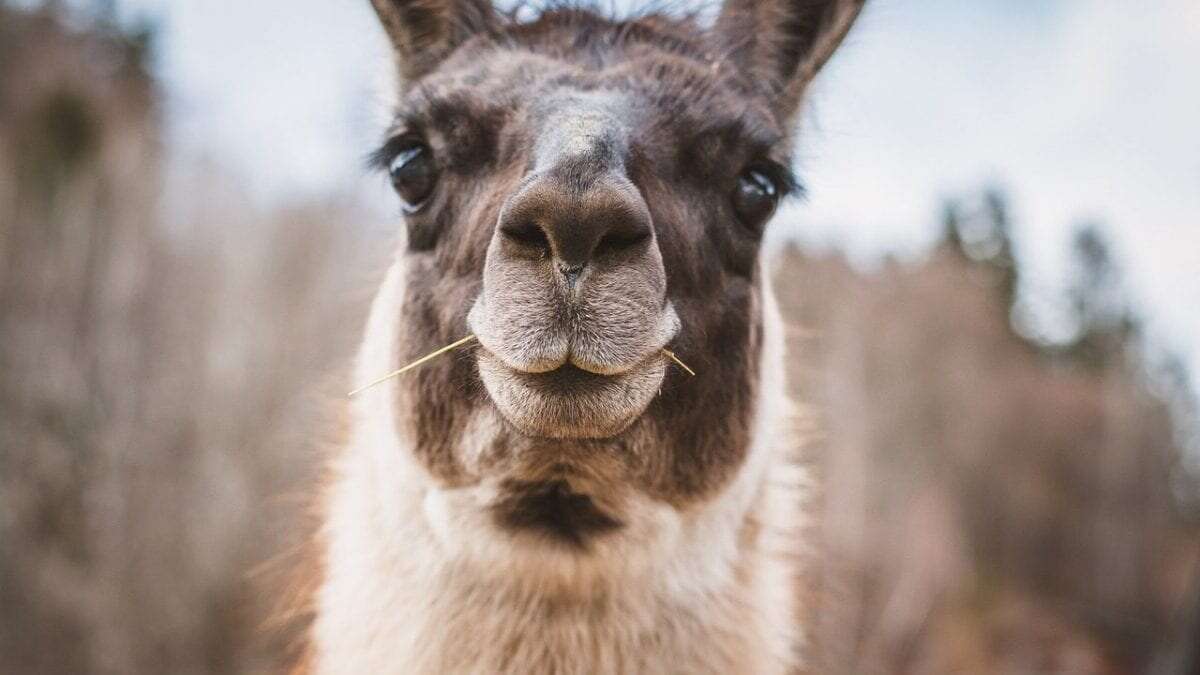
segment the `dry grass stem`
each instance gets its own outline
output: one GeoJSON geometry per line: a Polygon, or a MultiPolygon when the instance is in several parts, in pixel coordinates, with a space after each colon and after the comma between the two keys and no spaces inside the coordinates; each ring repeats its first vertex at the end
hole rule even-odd
{"type": "Polygon", "coordinates": [[[692,369],[679,359],[675,353],[664,348],[662,351],[666,356],[690,375],[694,377],[696,374],[692,369]]]}
{"type": "MultiPolygon", "coordinates": [[[[467,344],[476,339],[476,335],[471,334],[453,343],[438,349],[410,363],[359,388],[349,392],[348,396],[353,397],[366,390],[418,367],[442,355],[467,344]]],[[[662,349],[661,352],[690,375],[695,376],[695,372],[678,358],[676,354],[666,349],[662,349]]]]}
{"type": "Polygon", "coordinates": [[[477,338],[473,334],[465,337],[453,343],[436,350],[410,363],[399,369],[377,379],[361,387],[350,392],[347,396],[352,397],[366,390],[418,367],[437,357],[467,344],[477,338]]]}

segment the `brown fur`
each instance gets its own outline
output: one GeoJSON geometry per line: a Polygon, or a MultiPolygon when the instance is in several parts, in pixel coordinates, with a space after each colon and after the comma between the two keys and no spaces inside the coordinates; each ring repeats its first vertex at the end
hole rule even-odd
{"type": "MultiPolygon", "coordinates": [[[[549,10],[528,24],[506,19],[476,0],[372,0],[397,50],[402,84],[393,127],[379,157],[382,166],[416,136],[436,160],[437,184],[426,203],[407,217],[395,335],[392,360],[402,364],[474,331],[480,343],[389,384],[396,429],[437,490],[452,492],[495,485],[489,508],[493,528],[530,547],[554,544],[586,558],[594,542],[616,537],[643,517],[634,504],[657,503],[686,515],[721,497],[743,472],[758,423],[765,325],[764,272],[758,259],[764,223],[747,221],[730,199],[749,167],[772,174],[781,190],[793,186],[788,166],[793,117],[804,88],[847,31],[862,2],[728,2],[711,32],[691,20],[654,15],[619,22],[582,9],[549,10]],[[667,366],[659,351],[666,343],[701,375],[694,378],[667,366]]],[[[767,488],[760,485],[735,537],[744,553],[732,569],[739,588],[761,585],[768,552],[767,488]]],[[[749,672],[769,657],[738,654],[752,642],[730,638],[721,657],[749,672]]],[[[751,601],[731,600],[736,625],[755,626],[751,601]]],[[[521,596],[526,603],[561,603],[545,584],[542,598],[521,596]]],[[[536,648],[537,635],[525,635],[514,651],[536,648]]]]}
{"type": "MultiPolygon", "coordinates": [[[[299,496],[303,508],[299,513],[297,544],[272,560],[255,575],[260,586],[277,589],[276,600],[264,628],[270,636],[282,636],[287,642],[284,646],[284,662],[288,675],[306,675],[313,672],[315,653],[309,630],[317,611],[316,596],[325,579],[325,552],[327,541],[323,527],[329,489],[335,479],[327,458],[323,456],[319,471],[312,479],[307,491],[299,496]]],[[[349,442],[352,422],[348,402],[331,400],[329,406],[330,416],[325,426],[326,436],[317,451],[324,455],[342,452],[349,442]]],[[[338,382],[338,389],[344,388],[344,382],[338,382]]]]}
{"type": "MultiPolygon", "coordinates": [[[[662,18],[629,26],[573,13],[547,15],[534,25],[513,28],[500,49],[491,40],[473,39],[433,74],[412,85],[401,115],[409,126],[429,126],[434,139],[446,129],[469,138],[468,143],[443,141],[451,149],[443,179],[446,186],[426,217],[409,219],[410,240],[435,241],[429,250],[411,252],[406,316],[397,318],[405,334],[397,361],[406,362],[464,334],[467,312],[481,288],[482,253],[488,250],[504,200],[516,189],[521,175],[502,166],[492,170],[487,158],[504,157],[504,166],[524,167],[535,130],[523,124],[525,103],[567,85],[587,90],[609,88],[653,101],[670,116],[649,120],[637,133],[627,167],[651,211],[671,297],[685,328],[672,347],[705,377],[691,380],[677,370],[668,374],[661,394],[634,427],[606,445],[612,453],[645,441],[663,448],[652,461],[629,467],[631,480],[650,493],[682,504],[720,486],[739,465],[746,438],[745,424],[754,395],[759,269],[757,256],[759,235],[739,227],[723,202],[742,164],[757,154],[786,152],[785,128],[764,103],[743,97],[753,87],[747,76],[731,68],[714,69],[700,34],[689,24],[668,24],[662,18]],[[612,57],[599,50],[609,35],[623,38],[620,48],[632,62],[615,69],[596,70],[612,57]],[[472,131],[465,118],[509,123],[500,133],[472,131]],[[590,36],[583,49],[565,50],[582,36],[590,36]]],[[[398,407],[419,411],[411,423],[430,468],[450,484],[469,479],[453,451],[469,409],[489,404],[470,358],[444,360],[401,382],[398,407]]],[[[497,445],[497,451],[511,456],[528,443],[517,434],[497,445]]],[[[529,295],[513,297],[529,312],[529,295]]]]}

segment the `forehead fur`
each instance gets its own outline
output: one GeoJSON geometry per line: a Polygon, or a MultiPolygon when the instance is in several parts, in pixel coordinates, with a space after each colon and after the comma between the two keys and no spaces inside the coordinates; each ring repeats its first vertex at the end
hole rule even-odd
{"type": "Polygon", "coordinates": [[[493,33],[474,35],[432,74],[407,84],[398,103],[394,133],[410,128],[429,129],[452,137],[449,145],[461,147],[469,141],[487,140],[487,130],[556,91],[606,92],[624,96],[633,104],[632,116],[640,116],[661,142],[663,132],[684,132],[687,137],[673,139],[681,144],[702,141],[717,154],[727,146],[747,147],[760,154],[770,153],[784,160],[786,128],[774,116],[763,91],[720,51],[713,51],[707,32],[692,19],[655,14],[626,19],[608,18],[594,12],[577,8],[548,10],[532,21],[505,25],[493,33]]]}

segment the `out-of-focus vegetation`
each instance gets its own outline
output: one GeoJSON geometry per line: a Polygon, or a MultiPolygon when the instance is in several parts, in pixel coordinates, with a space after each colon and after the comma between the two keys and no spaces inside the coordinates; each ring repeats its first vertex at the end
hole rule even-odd
{"type": "Polygon", "coordinates": [[[819,480],[813,650],[826,673],[1110,673],[1179,672],[1200,634],[1188,613],[1200,576],[1200,541],[1192,506],[1195,483],[1182,462],[1194,408],[1179,361],[1154,357],[1140,344],[1136,313],[1124,302],[1116,261],[1098,228],[1082,226],[1074,244],[1077,274],[1068,303],[1075,335],[1063,344],[1044,344],[1017,332],[1025,284],[1012,253],[1007,201],[1000,191],[986,190],[979,197],[946,205],[944,241],[919,264],[888,264],[875,273],[858,273],[838,257],[815,259],[793,250],[785,255],[778,281],[782,302],[797,331],[791,345],[798,399],[811,406],[819,423],[810,456],[819,480]]]}
{"type": "Polygon", "coordinates": [[[147,69],[152,34],[73,13],[68,24],[58,10],[19,11],[0,5],[0,673],[180,673],[265,672],[276,655],[260,629],[266,603],[250,574],[281,545],[295,508],[288,493],[312,467],[322,428],[321,385],[336,362],[349,356],[374,278],[360,267],[365,239],[354,209],[331,200],[269,213],[257,212],[230,180],[203,168],[188,173],[177,211],[168,214],[162,202],[165,158],[160,91],[147,69]]]}
{"type": "MultiPolygon", "coordinates": [[[[0,673],[210,673],[270,671],[284,646],[260,625],[272,602],[250,572],[295,539],[296,493],[313,473],[328,424],[326,396],[344,391],[339,381],[389,247],[349,202],[331,199],[263,213],[217,170],[186,171],[177,205],[165,208],[162,92],[151,76],[154,30],[118,26],[103,13],[64,20],[62,9],[15,10],[0,3],[0,673]]],[[[1074,337],[1051,345],[1023,336],[1024,304],[1031,293],[1014,253],[1007,197],[992,189],[946,205],[943,242],[923,260],[860,272],[837,256],[785,251],[776,282],[790,323],[794,389],[815,420],[807,455],[821,486],[813,502],[810,651],[819,673],[1098,673],[1183,672],[1198,634],[1196,490],[1181,453],[1196,429],[1196,406],[1180,364],[1141,345],[1138,312],[1123,297],[1117,255],[1096,226],[1081,227],[1076,249],[1078,277],[1066,302],[1074,337]]]]}

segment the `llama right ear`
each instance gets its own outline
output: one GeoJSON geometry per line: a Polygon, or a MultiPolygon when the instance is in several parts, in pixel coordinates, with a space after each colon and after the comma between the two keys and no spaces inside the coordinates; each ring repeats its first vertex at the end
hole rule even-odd
{"type": "Polygon", "coordinates": [[[753,80],[764,84],[774,99],[775,108],[787,119],[795,113],[805,88],[838,47],[863,8],[866,0],[725,0],[716,24],[717,37],[725,46],[726,54],[753,80]]]}
{"type": "Polygon", "coordinates": [[[490,0],[371,0],[395,51],[400,75],[403,81],[416,80],[432,71],[445,58],[465,41],[475,34],[491,32],[496,25],[496,15],[490,0]]]}

